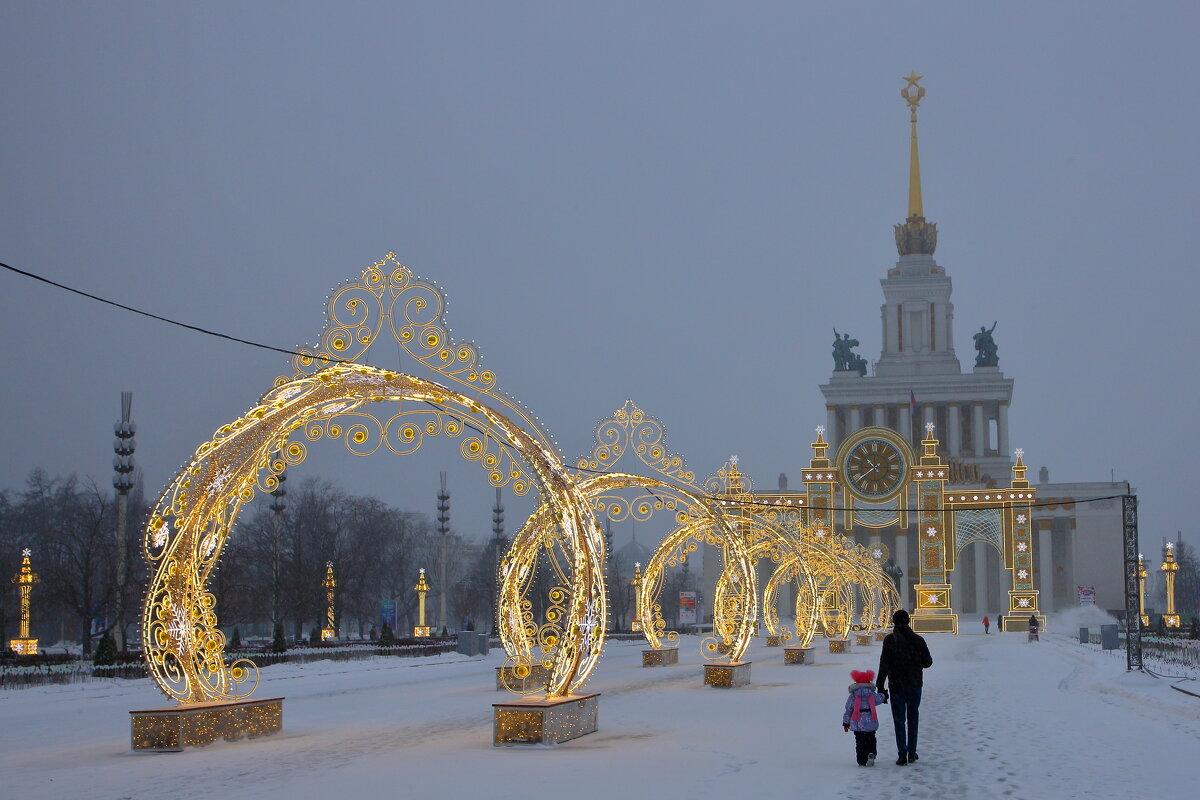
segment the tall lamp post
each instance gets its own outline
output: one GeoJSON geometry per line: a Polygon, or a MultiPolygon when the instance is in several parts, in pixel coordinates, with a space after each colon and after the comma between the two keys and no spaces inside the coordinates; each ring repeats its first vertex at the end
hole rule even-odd
{"type": "Polygon", "coordinates": [[[128,494],[134,485],[133,473],[135,469],[133,455],[136,448],[135,434],[136,426],[131,420],[132,392],[121,392],[121,418],[114,426],[114,472],[113,485],[117,492],[117,504],[118,510],[116,534],[117,556],[117,591],[115,621],[115,643],[120,651],[127,650],[125,618],[125,599],[127,587],[127,514],[128,494]]]}
{"type": "Polygon", "coordinates": [[[269,508],[273,513],[272,574],[272,613],[273,633],[281,624],[280,608],[281,604],[280,577],[280,544],[282,515],[286,507],[285,501],[286,491],[284,484],[287,477],[285,469],[277,477],[277,487],[270,493],[274,499],[269,508]]]}
{"type": "Polygon", "coordinates": [[[450,508],[450,495],[447,489],[447,473],[443,470],[440,474],[440,490],[437,496],[437,530],[439,537],[440,585],[439,626],[443,631],[447,631],[446,601],[447,589],[447,540],[449,532],[450,508]]]}
{"type": "Polygon", "coordinates": [[[502,501],[501,489],[496,487],[496,500],[493,510],[493,538],[494,560],[494,577],[493,598],[494,620],[493,634],[499,632],[499,603],[500,581],[500,569],[505,541],[504,536],[504,508],[502,501]]]}

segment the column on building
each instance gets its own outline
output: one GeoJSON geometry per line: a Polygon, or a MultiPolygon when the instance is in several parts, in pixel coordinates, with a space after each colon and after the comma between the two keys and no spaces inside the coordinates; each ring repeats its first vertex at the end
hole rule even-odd
{"type": "Polygon", "coordinates": [[[997,444],[998,450],[1001,455],[1008,455],[1010,451],[1008,437],[1008,404],[1002,400],[999,404],[997,427],[997,444]]]}
{"type": "Polygon", "coordinates": [[[860,405],[852,405],[849,409],[849,420],[847,430],[847,436],[862,428],[862,410],[860,405]]]}
{"type": "Polygon", "coordinates": [[[884,318],[885,330],[884,334],[885,352],[890,353],[899,353],[902,349],[902,344],[899,340],[899,324],[898,307],[893,304],[889,304],[884,307],[884,318]]]}
{"type": "Polygon", "coordinates": [[[837,414],[837,410],[835,406],[827,406],[826,435],[825,441],[832,445],[834,449],[838,445],[837,414]]]}
{"type": "Polygon", "coordinates": [[[974,455],[981,458],[985,456],[986,434],[983,403],[979,401],[975,401],[972,406],[973,418],[972,432],[974,449],[974,455]]]}
{"type": "Polygon", "coordinates": [[[1036,519],[1038,531],[1038,538],[1037,542],[1040,577],[1040,582],[1035,588],[1039,590],[1040,608],[1043,613],[1055,611],[1054,594],[1053,556],[1052,541],[1052,519],[1047,518],[1036,519]]]}
{"type": "Polygon", "coordinates": [[[907,442],[911,443],[912,439],[911,432],[911,421],[912,415],[910,405],[904,404],[898,410],[898,425],[900,434],[907,442]]]}
{"type": "MultiPolygon", "coordinates": [[[[923,410],[923,428],[921,432],[921,438],[925,438],[925,431],[924,427],[931,423],[936,424],[936,407],[932,404],[925,404],[923,410]]],[[[935,435],[939,435],[938,434],[935,427],[935,435]]]]}
{"type": "Polygon", "coordinates": [[[959,411],[959,406],[956,402],[948,404],[947,421],[948,429],[946,439],[948,446],[948,451],[951,457],[959,457],[961,454],[961,423],[959,411]]]}
{"type": "Polygon", "coordinates": [[[894,558],[896,563],[903,570],[899,590],[901,607],[911,611],[913,607],[909,590],[909,584],[912,572],[909,560],[908,551],[909,534],[907,530],[898,530],[895,539],[895,549],[894,558]]]}
{"type": "Polygon", "coordinates": [[[975,593],[976,613],[981,615],[987,613],[988,593],[987,544],[978,540],[975,544],[974,564],[975,572],[975,593]]]}
{"type": "Polygon", "coordinates": [[[880,404],[875,406],[873,421],[873,425],[879,427],[887,427],[887,409],[885,405],[880,404]]]}

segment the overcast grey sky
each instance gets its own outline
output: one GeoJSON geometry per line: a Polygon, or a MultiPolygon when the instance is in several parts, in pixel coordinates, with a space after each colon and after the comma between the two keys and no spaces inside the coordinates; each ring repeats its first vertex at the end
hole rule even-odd
{"type": "MultiPolygon", "coordinates": [[[[817,385],[829,379],[831,325],[854,334],[870,361],[880,354],[880,280],[896,258],[891,228],[906,213],[908,130],[901,75],[925,74],[920,124],[925,215],[939,224],[938,262],[953,276],[958,357],[969,369],[973,327],[996,320],[1001,369],[1016,380],[1010,441],[1058,481],[1129,479],[1139,490],[1145,549],[1188,525],[1197,487],[1196,265],[1198,6],[1193,3],[684,3],[6,3],[0,11],[1,182],[0,260],[156,313],[286,348],[317,339],[326,291],[389,252],[448,291],[454,332],[477,341],[502,384],[543,418],[570,459],[590,448],[593,426],[629,397],[666,423],[671,445],[705,476],[733,452],[760,487],[797,472],[825,412],[817,385]]],[[[286,367],[286,358],[160,325],[6,273],[0,275],[0,328],[10,354],[0,392],[7,415],[0,487],[19,489],[34,466],[111,481],[111,432],[122,390],[131,390],[147,493],[154,496],[213,429],[242,414],[286,367]]],[[[439,447],[414,457],[353,460],[316,447],[294,477],[321,473],[348,489],[432,513],[439,469],[451,470],[454,527],[480,537],[488,530],[492,495],[480,470],[439,447]]],[[[510,502],[509,530],[521,520],[510,502]]]]}

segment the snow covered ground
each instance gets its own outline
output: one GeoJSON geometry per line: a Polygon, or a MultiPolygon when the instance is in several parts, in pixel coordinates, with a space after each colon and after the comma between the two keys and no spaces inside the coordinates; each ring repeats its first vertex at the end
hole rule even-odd
{"type": "Polygon", "coordinates": [[[492,748],[491,704],[510,696],[494,690],[494,668],[503,661],[499,651],[481,659],[451,655],[418,660],[383,658],[362,662],[324,662],[266,667],[256,697],[286,696],[283,732],[277,736],[161,755],[129,753],[129,710],[166,705],[148,679],[0,691],[0,798],[431,798],[568,796],[572,798],[866,798],[1131,798],[1183,796],[1200,752],[1200,700],[1172,690],[1170,681],[1125,671],[1124,654],[1080,645],[1069,620],[1034,645],[1018,634],[983,636],[976,621],[964,619],[962,636],[927,636],[935,664],[926,674],[918,764],[895,767],[889,712],[880,731],[880,766],[866,770],[855,765],[852,736],[841,731],[840,718],[851,668],[876,668],[879,645],[836,656],[820,651],[815,666],[785,666],[780,649],[752,646],[752,686],[724,691],[703,686],[696,638],[683,637],[680,667],[641,668],[639,643],[612,642],[588,689],[601,692],[599,732],[553,748],[492,748]]]}

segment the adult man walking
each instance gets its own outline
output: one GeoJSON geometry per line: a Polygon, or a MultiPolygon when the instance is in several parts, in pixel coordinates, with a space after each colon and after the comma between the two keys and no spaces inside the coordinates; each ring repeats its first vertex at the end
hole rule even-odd
{"type": "Polygon", "coordinates": [[[884,638],[878,672],[877,685],[884,694],[889,697],[895,730],[898,753],[897,765],[905,765],[918,760],[917,747],[919,711],[923,685],[923,669],[932,667],[932,659],[924,639],[911,629],[909,614],[903,609],[898,609],[893,616],[894,630],[884,638]]]}

